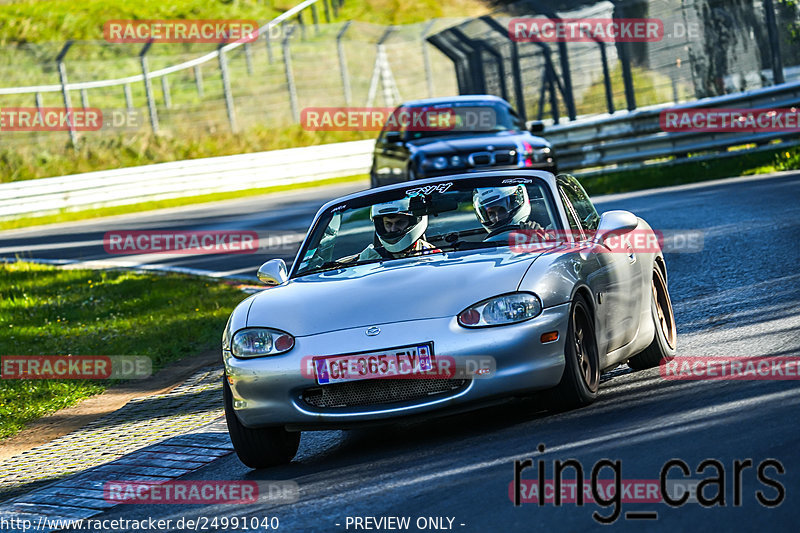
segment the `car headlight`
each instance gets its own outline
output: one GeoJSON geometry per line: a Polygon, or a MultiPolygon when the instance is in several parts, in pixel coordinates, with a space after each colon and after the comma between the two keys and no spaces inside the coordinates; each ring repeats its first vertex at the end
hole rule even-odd
{"type": "Polygon", "coordinates": [[[462,165],[463,161],[461,157],[457,155],[455,155],[451,157],[450,162],[451,166],[456,167],[458,167],[462,165]]]}
{"type": "Polygon", "coordinates": [[[440,157],[436,157],[433,161],[433,166],[438,170],[442,170],[448,167],[448,162],[446,158],[442,156],[438,156],[440,157]]]}
{"type": "Polygon", "coordinates": [[[287,333],[281,331],[265,328],[248,328],[239,331],[233,335],[231,343],[231,351],[235,357],[244,358],[248,358],[277,355],[287,352],[293,348],[295,341],[293,337],[287,333]]]}
{"type": "Polygon", "coordinates": [[[535,294],[520,292],[503,295],[479,302],[462,311],[458,316],[458,321],[461,326],[470,328],[475,327],[483,327],[516,323],[524,321],[538,316],[542,310],[541,300],[535,294]]]}

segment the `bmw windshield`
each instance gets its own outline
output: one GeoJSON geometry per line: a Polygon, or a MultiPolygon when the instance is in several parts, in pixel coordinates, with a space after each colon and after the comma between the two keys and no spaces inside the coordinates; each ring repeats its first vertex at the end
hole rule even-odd
{"type": "Polygon", "coordinates": [[[558,220],[546,184],[539,179],[505,177],[444,181],[422,186],[411,184],[404,188],[362,196],[334,205],[319,217],[299,255],[300,259],[292,277],[373,262],[390,261],[414,256],[436,254],[452,251],[509,246],[509,233],[521,229],[556,229],[558,220]]]}

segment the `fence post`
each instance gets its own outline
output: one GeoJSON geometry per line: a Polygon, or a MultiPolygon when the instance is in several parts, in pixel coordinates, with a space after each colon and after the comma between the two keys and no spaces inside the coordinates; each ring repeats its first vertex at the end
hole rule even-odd
{"type": "Polygon", "coordinates": [[[270,26],[265,33],[265,38],[266,46],[268,57],[268,64],[272,64],[274,60],[273,55],[271,44],[271,31],[273,27],[281,28],[281,26],[270,26]]]}
{"type": "Polygon", "coordinates": [[[249,75],[253,75],[252,53],[250,43],[246,42],[243,46],[244,46],[244,51],[247,71],[249,75]]]}
{"type": "Polygon", "coordinates": [[[628,111],[632,111],[636,109],[635,91],[632,78],[632,73],[630,63],[629,43],[625,42],[618,42],[620,59],[622,67],[622,75],[624,84],[627,107],[628,111]]]}
{"type": "Polygon", "coordinates": [[[773,0],[764,0],[763,4],[770,47],[771,63],[773,74],[773,85],[785,83],[781,54],[774,8],[773,0]]]}
{"type": "Polygon", "coordinates": [[[88,91],[85,89],[81,89],[80,93],[81,95],[81,104],[84,109],[88,108],[89,106],[88,91]]]}
{"type": "Polygon", "coordinates": [[[610,74],[608,65],[607,54],[604,43],[598,41],[598,45],[600,49],[604,78],[604,83],[607,107],[609,114],[613,114],[615,112],[615,108],[613,100],[613,95],[610,74]]]}
{"type": "Polygon", "coordinates": [[[164,101],[165,108],[170,109],[171,107],[171,97],[168,80],[166,75],[161,77],[161,81],[162,93],[164,101]]]}
{"type": "Polygon", "coordinates": [[[233,133],[238,133],[238,127],[236,119],[235,109],[230,84],[224,47],[226,43],[221,43],[218,49],[218,56],[223,86],[224,97],[225,101],[227,114],[231,129],[233,133]]]}
{"type": "Polygon", "coordinates": [[[193,68],[195,78],[195,82],[198,94],[201,99],[204,95],[203,82],[202,72],[200,66],[196,64],[193,68]]]}
{"type": "Polygon", "coordinates": [[[151,40],[143,47],[139,55],[144,80],[147,103],[148,107],[151,126],[153,133],[158,133],[159,125],[157,111],[155,103],[151,81],[149,77],[149,70],[146,55],[152,44],[154,42],[151,40]]]}
{"type": "Polygon", "coordinates": [[[288,27],[282,42],[282,44],[285,72],[290,101],[291,110],[294,121],[299,123],[300,119],[298,107],[296,89],[292,70],[289,44],[289,40],[293,31],[294,27],[288,27]]]}
{"type": "Polygon", "coordinates": [[[430,20],[421,33],[421,43],[423,55],[424,66],[428,93],[428,97],[433,97],[434,89],[432,75],[432,70],[430,62],[430,58],[426,38],[428,33],[435,22],[434,20],[430,20]]]}
{"type": "Polygon", "coordinates": [[[342,39],[353,21],[347,21],[337,35],[337,49],[344,96],[345,105],[350,107],[352,100],[350,82],[342,40],[342,39]]]}
{"type": "Polygon", "coordinates": [[[302,11],[299,11],[297,15],[297,20],[301,30],[301,39],[304,40],[306,39],[306,30],[302,15],[302,11]]]}
{"type": "Polygon", "coordinates": [[[133,104],[132,100],[131,87],[129,83],[125,83],[123,86],[124,95],[126,104],[126,108],[129,110],[133,109],[133,104]]]}
{"type": "Polygon", "coordinates": [[[37,112],[39,116],[39,119],[43,121],[42,110],[43,105],[42,104],[42,98],[41,93],[37,91],[35,94],[35,105],[37,109],[37,112]]]}
{"type": "Polygon", "coordinates": [[[71,117],[69,115],[71,107],[69,94],[66,87],[67,81],[66,69],[64,63],[64,57],[74,42],[70,39],[64,46],[56,58],[62,91],[63,102],[67,116],[67,122],[69,135],[73,148],[77,149],[77,138],[71,117]]]}
{"type": "Polygon", "coordinates": [[[324,10],[324,14],[325,18],[327,24],[330,24],[331,20],[330,13],[330,8],[328,2],[330,0],[322,0],[324,10]]]}
{"type": "Polygon", "coordinates": [[[319,20],[317,6],[316,4],[312,4],[311,7],[312,15],[312,19],[315,29],[316,34],[319,35],[320,31],[319,26],[319,20]]]}

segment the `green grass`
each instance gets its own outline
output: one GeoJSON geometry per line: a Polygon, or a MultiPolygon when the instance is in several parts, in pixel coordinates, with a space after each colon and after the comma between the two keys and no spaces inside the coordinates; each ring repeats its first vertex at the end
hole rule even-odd
{"type": "Polygon", "coordinates": [[[647,167],[635,170],[613,171],[580,179],[589,195],[609,194],[651,188],[678,185],[724,178],[800,169],[800,146],[789,149],[779,149],[755,153],[745,153],[741,155],[724,158],[716,158],[700,161],[691,161],[647,167]]]}
{"type": "Polygon", "coordinates": [[[78,5],[72,0],[11,0],[0,8],[0,46],[30,42],[78,40],[103,40],[103,25],[107,20],[122,19],[251,19],[264,23],[294,5],[290,2],[280,2],[257,0],[173,0],[166,2],[159,0],[139,0],[132,2],[105,0],[82,0],[78,5]]]}
{"type": "Polygon", "coordinates": [[[193,196],[132,204],[128,205],[75,211],[63,211],[59,213],[45,216],[19,218],[0,222],[0,231],[49,224],[125,214],[188,205],[232,199],[304,188],[354,182],[367,180],[367,174],[346,177],[261,188],[193,196]]]}
{"type": "MultiPolygon", "coordinates": [[[[0,355],[142,355],[152,357],[154,370],[180,358],[198,354],[218,346],[222,330],[233,307],[246,296],[229,284],[176,274],[163,275],[110,271],[68,270],[22,262],[0,265],[0,355]]],[[[29,421],[103,391],[108,383],[84,380],[0,380],[0,438],[8,437],[21,429],[29,421]]]]}

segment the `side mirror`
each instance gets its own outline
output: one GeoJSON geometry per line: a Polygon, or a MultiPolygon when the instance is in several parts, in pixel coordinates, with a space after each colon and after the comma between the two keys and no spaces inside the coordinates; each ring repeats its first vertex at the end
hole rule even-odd
{"type": "Polygon", "coordinates": [[[402,136],[400,132],[389,131],[385,134],[384,139],[387,144],[392,144],[402,142],[402,136]]]}
{"type": "Polygon", "coordinates": [[[611,234],[617,235],[633,231],[638,225],[639,221],[637,216],[630,212],[622,210],[606,211],[602,214],[598,225],[596,242],[602,242],[606,235],[611,234]]]}
{"type": "Polygon", "coordinates": [[[266,285],[271,286],[277,286],[285,283],[288,279],[287,268],[284,259],[273,259],[264,263],[259,269],[257,273],[257,276],[260,281],[266,285]]]}
{"type": "Polygon", "coordinates": [[[543,122],[541,121],[532,121],[528,123],[528,131],[532,133],[539,133],[544,131],[545,127],[543,122]]]}

